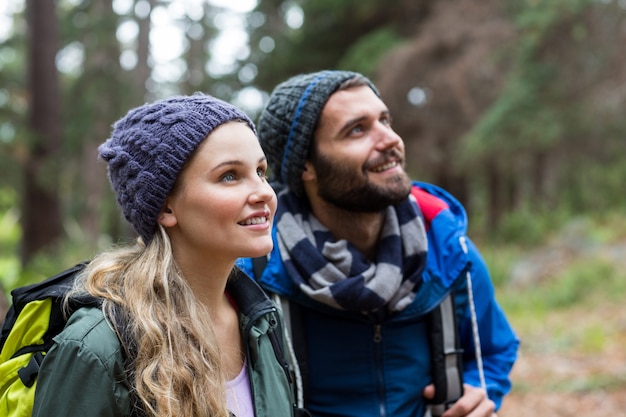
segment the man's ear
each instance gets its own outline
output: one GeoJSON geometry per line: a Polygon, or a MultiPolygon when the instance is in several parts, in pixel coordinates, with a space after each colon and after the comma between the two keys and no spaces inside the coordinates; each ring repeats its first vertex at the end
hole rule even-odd
{"type": "Polygon", "coordinates": [[[171,208],[166,204],[159,214],[158,223],[165,227],[171,227],[177,225],[177,219],[175,214],[171,208]]]}
{"type": "Polygon", "coordinates": [[[316,180],[316,174],[315,169],[311,161],[306,161],[304,165],[304,168],[302,174],[302,180],[303,182],[316,180]]]}

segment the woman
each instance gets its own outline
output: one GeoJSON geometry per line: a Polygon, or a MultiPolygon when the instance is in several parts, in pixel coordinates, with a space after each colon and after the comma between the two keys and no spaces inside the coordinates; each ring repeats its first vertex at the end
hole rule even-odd
{"type": "Polygon", "coordinates": [[[276,208],[276,196],[266,180],[266,161],[249,118],[234,106],[206,95],[198,94],[159,101],[136,108],[115,124],[111,137],[99,147],[99,156],[108,163],[108,175],[122,212],[140,236],[135,245],[101,253],[90,263],[68,299],[68,303],[86,296],[101,299],[102,308],[82,308],[74,313],[43,362],[35,395],[34,416],[126,416],[133,415],[190,417],[209,416],[294,416],[293,398],[288,367],[282,356],[282,335],[277,311],[255,283],[233,266],[237,258],[265,256],[272,248],[271,224],[276,208]]]}

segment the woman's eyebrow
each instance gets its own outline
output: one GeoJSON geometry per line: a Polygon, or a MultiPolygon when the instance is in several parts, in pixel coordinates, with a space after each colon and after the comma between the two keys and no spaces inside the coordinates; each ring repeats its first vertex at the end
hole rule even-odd
{"type": "MultiPolygon", "coordinates": [[[[215,171],[220,169],[224,167],[235,166],[240,166],[244,165],[244,162],[240,160],[228,160],[220,163],[211,169],[211,171],[215,171]]],[[[258,161],[260,163],[264,162],[267,160],[266,156],[262,156],[258,161]]]]}

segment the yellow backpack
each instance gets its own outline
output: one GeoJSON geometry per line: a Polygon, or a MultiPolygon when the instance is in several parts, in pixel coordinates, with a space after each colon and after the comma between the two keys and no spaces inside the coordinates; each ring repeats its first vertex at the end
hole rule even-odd
{"type": "MultiPolygon", "coordinates": [[[[62,308],[63,298],[72,285],[75,278],[84,268],[87,263],[80,263],[42,282],[15,289],[11,292],[12,304],[5,318],[0,335],[0,415],[7,417],[31,417],[37,377],[41,363],[46,353],[53,343],[53,337],[63,330],[66,320],[62,308]]],[[[71,307],[72,311],[82,306],[97,305],[97,301],[85,299],[71,307]]]]}

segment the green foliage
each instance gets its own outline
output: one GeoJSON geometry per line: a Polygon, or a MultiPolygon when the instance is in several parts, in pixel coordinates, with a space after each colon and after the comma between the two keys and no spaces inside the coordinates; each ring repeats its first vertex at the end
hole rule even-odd
{"type": "MultiPolygon", "coordinates": [[[[111,245],[111,241],[107,236],[102,236],[99,242],[91,242],[87,236],[78,228],[66,224],[66,228],[70,227],[69,237],[59,244],[52,250],[40,253],[33,258],[26,266],[22,266],[17,255],[17,251],[19,243],[19,238],[12,237],[4,241],[4,236],[0,236],[0,244],[8,249],[5,256],[0,257],[0,282],[7,295],[14,288],[39,282],[81,261],[91,259],[100,248],[105,248],[111,245]]],[[[19,235],[19,225],[16,218],[9,221],[0,220],[0,227],[9,223],[14,234],[19,235]]]]}
{"type": "Polygon", "coordinates": [[[510,242],[525,248],[529,248],[537,245],[543,242],[555,231],[562,227],[564,223],[568,221],[570,214],[564,210],[551,210],[539,211],[531,206],[506,213],[499,225],[497,229],[492,232],[490,238],[493,242],[500,243],[505,243],[510,242]]]}
{"type": "Polygon", "coordinates": [[[607,140],[598,143],[595,152],[603,153],[592,164],[588,155],[580,155],[576,158],[572,158],[572,167],[567,172],[567,182],[562,191],[562,204],[568,206],[572,211],[581,212],[596,213],[618,208],[623,208],[625,204],[624,181],[626,177],[626,165],[624,161],[626,154],[626,142],[623,135],[618,139],[607,140]]]}
{"type": "Polygon", "coordinates": [[[506,285],[510,280],[511,265],[513,265],[518,258],[523,254],[523,250],[518,246],[514,244],[508,244],[504,245],[492,246],[494,244],[481,245],[481,253],[489,269],[490,275],[494,286],[499,287],[506,285]]]}
{"type": "Polygon", "coordinates": [[[611,296],[616,293],[623,294],[626,289],[624,277],[619,275],[617,269],[611,264],[601,259],[587,259],[583,262],[577,262],[565,271],[562,277],[556,282],[547,284],[544,288],[542,298],[545,303],[553,308],[563,308],[571,306],[582,301],[586,298],[594,291],[599,291],[598,295],[602,298],[611,296]]]}
{"type": "MultiPolygon", "coordinates": [[[[620,302],[626,293],[626,273],[613,263],[598,257],[584,257],[586,258],[568,264],[562,272],[546,281],[536,283],[523,287],[500,285],[498,293],[499,302],[510,317],[513,322],[517,323],[521,332],[529,331],[560,310],[586,306],[591,308],[598,303],[614,302],[620,302]]],[[[587,348],[592,349],[596,342],[587,342],[587,348]]],[[[591,334],[597,330],[590,329],[591,334]]]]}
{"type": "Polygon", "coordinates": [[[17,196],[15,190],[8,188],[0,188],[0,282],[1,286],[6,292],[18,284],[20,264],[17,254],[17,250],[21,236],[21,231],[18,223],[19,215],[15,208],[17,196]]]}
{"type": "Polygon", "coordinates": [[[554,70],[547,66],[539,64],[525,70],[523,73],[514,72],[500,97],[474,127],[464,140],[465,155],[481,159],[492,155],[496,155],[508,157],[520,151],[548,149],[563,136],[564,124],[557,110],[553,108],[545,92],[549,90],[548,86],[555,76],[554,70]]]}
{"type": "Polygon", "coordinates": [[[358,70],[370,75],[378,64],[385,47],[392,47],[409,29],[413,32],[420,16],[415,10],[415,2],[411,0],[397,0],[391,8],[387,3],[376,0],[353,0],[347,1],[317,0],[284,1],[278,0],[261,0],[255,10],[262,13],[265,20],[263,25],[249,27],[252,50],[249,59],[240,64],[252,63],[259,68],[259,73],[255,81],[255,86],[269,92],[280,82],[296,73],[338,68],[358,70]],[[289,27],[285,19],[286,12],[296,8],[304,14],[303,25],[297,28],[289,27]],[[256,46],[263,37],[270,37],[275,43],[274,49],[268,53],[259,51],[256,46]]]}
{"type": "MultiPolygon", "coordinates": [[[[626,272],[623,260],[626,252],[626,239],[623,216],[612,215],[607,217],[580,219],[574,227],[585,233],[584,239],[597,243],[571,257],[549,275],[523,285],[507,282],[498,285],[497,292],[499,302],[522,341],[521,348],[528,364],[534,357],[542,359],[534,368],[537,379],[533,381],[534,387],[518,380],[514,382],[516,392],[588,392],[594,390],[609,390],[626,386],[626,380],[619,370],[608,369],[615,360],[615,354],[622,351],[623,341],[623,301],[626,294],[626,272]],[[548,365],[552,357],[580,363],[580,372],[571,372],[571,377],[563,378],[562,372],[542,365],[548,365]]],[[[535,250],[544,251],[553,246],[551,242],[544,242],[535,250]]],[[[490,257],[495,258],[504,250],[498,245],[490,257]]],[[[523,251],[519,251],[519,259],[530,255],[523,251]]]]}
{"type": "Polygon", "coordinates": [[[25,153],[19,138],[26,136],[25,123],[26,125],[27,94],[25,58],[26,54],[25,37],[19,30],[20,24],[16,23],[17,28],[15,33],[3,43],[0,39],[0,165],[2,169],[2,176],[0,176],[0,187],[10,186],[19,189],[21,185],[21,179],[18,160],[25,153]]]}
{"type": "MultiPolygon", "coordinates": [[[[589,0],[524,1],[509,2],[507,7],[518,27],[519,38],[513,48],[513,57],[505,85],[497,98],[462,140],[460,155],[465,170],[478,174],[471,179],[473,184],[485,184],[481,176],[500,177],[502,184],[516,186],[515,202],[507,201],[506,213],[498,223],[498,230],[492,231],[500,241],[512,240],[526,245],[539,242],[546,233],[561,225],[567,216],[583,213],[596,213],[622,207],[626,204],[623,183],[626,173],[625,157],[626,153],[626,123],[623,117],[623,99],[611,100],[608,92],[598,87],[614,74],[605,68],[623,65],[623,60],[611,58],[622,52],[613,46],[598,28],[602,24],[608,28],[624,23],[626,13],[614,3],[589,0]],[[546,224],[538,224],[532,219],[537,215],[551,220],[546,224]],[[487,173],[481,168],[488,164],[498,168],[487,173]],[[519,201],[532,201],[532,213],[527,204],[519,205],[519,201]],[[542,213],[547,209],[555,213],[542,213]]],[[[478,204],[483,211],[490,196],[486,194],[478,204]]],[[[507,194],[502,186],[493,193],[507,194]]]]}
{"type": "Polygon", "coordinates": [[[595,0],[522,0],[515,2],[516,6],[516,20],[519,27],[523,29],[542,36],[554,27],[554,23],[558,20],[578,15],[582,10],[595,2],[595,0]]]}
{"type": "MultiPolygon", "coordinates": [[[[572,221],[557,234],[546,235],[542,241],[538,241],[534,247],[534,252],[555,253],[555,249],[562,249],[566,259],[554,263],[561,266],[545,277],[536,277],[530,284],[511,283],[509,277],[513,265],[526,256],[531,256],[531,251],[521,248],[515,244],[493,243],[484,247],[483,254],[495,278],[495,282],[503,291],[501,299],[507,310],[514,314],[537,314],[541,316],[558,309],[564,309],[581,304],[592,306],[596,303],[609,301],[620,302],[626,293],[626,270],[622,261],[626,253],[626,227],[622,213],[613,213],[595,218],[582,218],[572,221]]],[[[535,219],[546,225],[546,220],[535,219]]]]}
{"type": "Polygon", "coordinates": [[[70,267],[79,262],[90,259],[94,255],[86,250],[88,246],[80,247],[76,242],[65,242],[52,252],[38,254],[26,267],[20,269],[16,280],[11,287],[7,287],[7,289],[39,282],[57,273],[70,267]]]}
{"type": "MultiPolygon", "coordinates": [[[[530,328],[545,320],[550,314],[576,307],[591,308],[599,303],[620,304],[626,294],[626,268],[623,260],[626,256],[626,224],[622,211],[596,214],[592,217],[577,217],[568,221],[560,220],[561,227],[552,226],[530,246],[518,244],[520,239],[489,241],[481,242],[479,246],[491,273],[494,283],[498,289],[498,298],[503,307],[514,321],[530,328]],[[511,277],[515,266],[522,261],[533,262],[533,269],[542,274],[521,282],[512,282],[511,277]]],[[[525,224],[550,225],[551,216],[536,216],[525,224]]],[[[594,341],[587,347],[592,350],[594,341]]],[[[591,334],[597,330],[587,329],[591,334]]]]}
{"type": "Polygon", "coordinates": [[[369,77],[374,77],[376,69],[382,56],[403,40],[395,31],[393,27],[383,27],[360,38],[346,53],[340,61],[337,68],[359,72],[369,77]]]}
{"type": "Polygon", "coordinates": [[[558,72],[554,65],[543,60],[540,54],[553,28],[564,20],[574,17],[591,4],[592,0],[563,0],[559,1],[548,1],[522,2],[523,6],[517,11],[516,20],[521,33],[517,48],[515,62],[504,90],[496,101],[466,137],[464,143],[465,155],[481,158],[496,154],[514,155],[521,151],[549,149],[565,136],[569,120],[564,119],[557,101],[559,96],[555,82],[558,72]]]}

